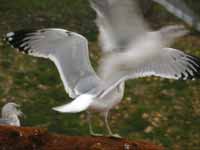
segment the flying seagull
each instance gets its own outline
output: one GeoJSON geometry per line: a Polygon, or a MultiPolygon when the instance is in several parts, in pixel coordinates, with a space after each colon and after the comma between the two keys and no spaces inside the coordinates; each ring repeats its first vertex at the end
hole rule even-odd
{"type": "Polygon", "coordinates": [[[167,48],[175,39],[186,34],[187,30],[182,26],[179,25],[167,26],[153,32],[143,19],[135,1],[131,0],[90,0],[91,6],[95,11],[97,15],[96,21],[100,34],[100,43],[103,55],[99,65],[98,74],[95,72],[90,63],[88,53],[88,40],[80,34],[62,29],[50,28],[29,31],[23,30],[21,31],[11,32],[6,35],[6,39],[12,46],[20,51],[33,56],[47,58],[53,61],[57,68],[63,82],[66,91],[73,100],[73,101],[67,104],[52,108],[57,111],[64,113],[76,113],[86,111],[89,124],[90,134],[95,135],[99,135],[94,133],[91,122],[91,116],[93,111],[99,112],[104,115],[104,121],[109,135],[117,137],[119,136],[113,133],[108,123],[108,112],[122,100],[124,92],[124,82],[129,79],[133,79],[141,77],[152,76],[152,75],[172,79],[193,79],[200,76],[200,59],[173,48],[167,48]]]}
{"type": "Polygon", "coordinates": [[[193,27],[198,31],[200,31],[200,22],[199,17],[197,17],[193,11],[185,4],[184,0],[151,0],[161,5],[165,8],[170,12],[187,23],[188,24],[193,27]]]}
{"type": "Polygon", "coordinates": [[[16,126],[20,126],[20,121],[18,117],[23,115],[23,114],[20,110],[16,109],[20,106],[14,103],[8,103],[4,105],[1,112],[2,117],[0,119],[0,125],[7,125],[16,126]]]}

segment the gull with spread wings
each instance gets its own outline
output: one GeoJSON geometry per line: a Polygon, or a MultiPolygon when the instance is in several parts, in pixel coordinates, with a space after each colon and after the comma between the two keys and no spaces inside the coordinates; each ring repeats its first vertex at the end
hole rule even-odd
{"type": "Polygon", "coordinates": [[[103,114],[106,127],[109,135],[117,137],[118,135],[113,133],[108,123],[108,112],[122,100],[124,92],[124,82],[129,79],[133,79],[141,77],[152,76],[157,76],[172,79],[194,79],[200,76],[200,59],[173,48],[168,48],[176,38],[180,37],[186,34],[187,32],[183,26],[176,25],[164,27],[156,31],[152,31],[143,18],[135,0],[91,0],[90,2],[91,6],[95,11],[97,15],[96,23],[100,33],[100,44],[102,48],[103,55],[98,70],[98,76],[95,72],[90,63],[88,53],[88,40],[80,34],[62,29],[50,28],[28,31],[24,30],[15,32],[11,32],[6,35],[6,39],[12,46],[20,51],[33,56],[39,57],[48,58],[54,62],[62,79],[66,91],[73,100],[72,102],[58,107],[54,107],[53,109],[59,112],[66,113],[76,113],[84,111],[88,111],[88,119],[90,132],[92,135],[96,135],[93,131],[91,123],[91,112],[94,111],[99,112],[103,114]]]}

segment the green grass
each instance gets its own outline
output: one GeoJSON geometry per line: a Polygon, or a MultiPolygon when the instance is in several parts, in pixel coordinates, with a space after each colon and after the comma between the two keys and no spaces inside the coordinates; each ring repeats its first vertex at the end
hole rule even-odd
{"type": "MultiPolygon", "coordinates": [[[[128,138],[133,139],[146,139],[165,146],[169,149],[193,150],[197,150],[200,145],[200,99],[200,81],[173,81],[165,79],[161,80],[157,78],[144,78],[127,82],[125,95],[121,105],[116,109],[112,111],[112,115],[110,119],[111,125],[115,131],[128,138]],[[147,132],[147,128],[151,129],[147,132]]],[[[22,124],[25,126],[35,126],[48,128],[51,132],[55,132],[70,135],[88,135],[88,128],[84,113],[78,114],[60,114],[55,112],[50,108],[69,102],[70,100],[65,91],[56,68],[53,63],[48,60],[23,55],[16,52],[0,41],[0,102],[1,106],[8,101],[13,101],[22,105],[22,109],[27,117],[23,119],[22,124]]],[[[88,3],[82,0],[62,0],[58,1],[52,0],[17,0],[13,1],[1,0],[0,11],[0,34],[2,35],[9,31],[26,28],[58,27],[81,33],[90,40],[91,58],[95,67],[99,56],[97,42],[97,30],[93,21],[96,16],[89,7],[88,3]]],[[[182,49],[187,52],[200,56],[200,38],[196,35],[192,35],[181,39],[175,43],[175,47],[182,49]]],[[[96,131],[100,132],[104,131],[98,116],[94,116],[96,131]]]]}

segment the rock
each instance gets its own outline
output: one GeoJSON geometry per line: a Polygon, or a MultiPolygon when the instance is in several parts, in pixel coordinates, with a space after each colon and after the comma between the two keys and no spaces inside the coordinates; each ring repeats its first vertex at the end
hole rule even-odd
{"type": "Polygon", "coordinates": [[[82,136],[69,136],[54,134],[49,133],[46,129],[35,128],[27,127],[22,127],[4,126],[0,126],[0,150],[163,150],[165,149],[161,146],[157,146],[148,142],[144,141],[135,141],[124,139],[120,139],[105,137],[82,136]]]}

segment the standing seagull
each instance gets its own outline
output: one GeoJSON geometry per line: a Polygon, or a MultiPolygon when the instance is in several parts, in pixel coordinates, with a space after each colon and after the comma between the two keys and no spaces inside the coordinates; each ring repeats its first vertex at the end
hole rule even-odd
{"type": "Polygon", "coordinates": [[[91,66],[88,54],[88,42],[86,38],[79,34],[62,29],[51,28],[29,31],[22,30],[24,31],[11,32],[6,35],[6,40],[15,48],[24,53],[38,57],[48,58],[54,62],[59,72],[66,91],[72,99],[75,99],[70,103],[52,109],[64,113],[75,113],[87,110],[90,133],[96,135],[92,130],[91,119],[91,112],[94,111],[102,113],[105,119],[105,124],[109,135],[112,136],[118,137],[118,135],[113,133],[108,123],[108,112],[121,101],[124,93],[124,82],[129,79],[134,79],[139,77],[152,76],[152,75],[172,79],[192,79],[200,75],[200,59],[197,58],[175,49],[167,48],[175,39],[184,35],[187,33],[183,26],[170,26],[164,27],[157,31],[151,31],[150,29],[143,19],[139,11],[136,3],[132,0],[90,0],[91,6],[97,13],[97,18],[96,22],[100,32],[100,42],[103,52],[103,56],[99,68],[99,75],[97,75],[91,66]]]}
{"type": "Polygon", "coordinates": [[[0,118],[0,125],[9,125],[16,126],[20,126],[20,121],[18,117],[23,115],[23,113],[21,111],[17,109],[20,106],[14,103],[8,103],[4,105],[1,112],[2,118],[0,118]]]}

